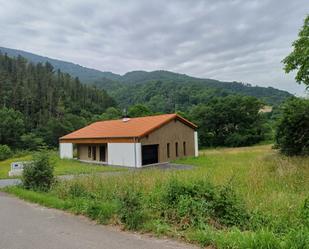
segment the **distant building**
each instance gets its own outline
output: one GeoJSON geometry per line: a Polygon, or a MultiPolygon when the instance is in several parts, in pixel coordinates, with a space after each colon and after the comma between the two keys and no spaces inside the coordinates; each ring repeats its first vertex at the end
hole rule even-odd
{"type": "Polygon", "coordinates": [[[268,113],[272,112],[272,106],[268,106],[266,105],[262,107],[259,111],[261,113],[268,113]]]}
{"type": "Polygon", "coordinates": [[[198,156],[197,126],[179,115],[175,114],[165,114],[161,115],[133,118],[124,118],[120,120],[99,121],[71,133],[60,138],[60,158],[73,158],[73,145],[77,146],[77,158],[82,161],[102,163],[102,164],[126,166],[139,168],[145,165],[167,162],[179,158],[187,156],[198,156]]]}

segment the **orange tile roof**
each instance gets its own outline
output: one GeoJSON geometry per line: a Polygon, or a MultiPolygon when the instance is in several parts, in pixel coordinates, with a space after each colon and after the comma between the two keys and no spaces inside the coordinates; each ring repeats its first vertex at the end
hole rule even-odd
{"type": "Polygon", "coordinates": [[[126,123],[122,119],[118,120],[114,120],[102,121],[96,122],[78,130],[64,136],[60,138],[60,140],[71,139],[100,138],[120,138],[141,137],[145,136],[155,130],[159,128],[163,125],[175,119],[177,119],[194,129],[196,128],[196,125],[176,114],[162,114],[164,115],[149,116],[145,117],[131,118],[126,123]]]}

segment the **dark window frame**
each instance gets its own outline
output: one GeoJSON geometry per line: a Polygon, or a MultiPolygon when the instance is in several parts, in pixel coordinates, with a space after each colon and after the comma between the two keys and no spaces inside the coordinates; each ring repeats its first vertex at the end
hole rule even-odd
{"type": "Polygon", "coordinates": [[[178,146],[178,142],[176,142],[175,145],[175,152],[177,158],[179,155],[178,146]]]}
{"type": "Polygon", "coordinates": [[[94,145],[92,147],[92,160],[95,161],[97,160],[97,147],[98,146],[94,145]]]}
{"type": "Polygon", "coordinates": [[[89,144],[88,149],[88,158],[91,158],[92,153],[92,149],[90,148],[92,148],[89,144]]]}
{"type": "Polygon", "coordinates": [[[185,157],[187,153],[186,150],[186,142],[184,140],[183,145],[183,153],[185,157]]]}
{"type": "Polygon", "coordinates": [[[167,143],[167,158],[170,158],[170,143],[167,143]]]}

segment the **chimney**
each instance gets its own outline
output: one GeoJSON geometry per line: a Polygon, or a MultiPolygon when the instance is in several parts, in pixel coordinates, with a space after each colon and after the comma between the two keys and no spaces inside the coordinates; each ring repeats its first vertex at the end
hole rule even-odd
{"type": "Polygon", "coordinates": [[[123,110],[123,114],[122,121],[124,122],[128,122],[130,119],[127,114],[127,110],[125,109],[123,110]]]}
{"type": "Polygon", "coordinates": [[[131,119],[127,117],[123,117],[122,120],[123,122],[127,122],[131,119]]]}

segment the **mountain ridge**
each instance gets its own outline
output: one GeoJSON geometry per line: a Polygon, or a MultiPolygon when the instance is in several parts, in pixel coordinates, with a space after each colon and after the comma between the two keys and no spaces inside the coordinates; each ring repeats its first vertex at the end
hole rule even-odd
{"type": "Polygon", "coordinates": [[[211,96],[215,97],[226,96],[230,94],[238,94],[256,97],[268,104],[273,105],[279,104],[289,97],[293,96],[291,93],[271,87],[253,86],[249,84],[235,81],[231,82],[220,81],[215,79],[199,78],[187,75],[164,70],[147,71],[141,70],[131,71],[122,75],[111,72],[106,72],[81,66],[73,63],[38,55],[20,50],[0,47],[1,53],[5,53],[11,57],[16,57],[20,55],[29,61],[35,63],[42,62],[40,63],[49,62],[53,67],[69,74],[74,77],[78,77],[82,83],[93,84],[100,88],[104,89],[123,107],[138,103],[147,104],[152,101],[156,101],[151,98],[155,97],[161,101],[170,102],[169,98],[173,98],[175,103],[171,103],[169,108],[155,108],[156,111],[165,111],[167,112],[172,110],[172,105],[177,105],[182,106],[182,109],[187,109],[184,105],[186,99],[190,99],[188,105],[195,105],[203,102],[211,96]],[[138,95],[147,95],[146,99],[138,95]],[[187,95],[181,99],[180,96],[187,95]],[[195,99],[196,95],[200,95],[199,97],[195,99]],[[179,103],[175,102],[179,98],[179,103]]]}
{"type": "Polygon", "coordinates": [[[16,57],[19,55],[34,63],[43,63],[48,62],[53,65],[54,69],[59,69],[64,72],[68,73],[73,76],[78,78],[82,81],[89,83],[94,80],[101,78],[113,79],[117,79],[122,76],[111,72],[106,71],[106,72],[91,68],[85,67],[81,65],[74,63],[70,62],[39,55],[29,52],[22,50],[0,47],[0,52],[7,55],[11,57],[16,57]],[[79,75],[77,71],[76,72],[71,70],[75,67],[82,72],[79,75]],[[84,73],[87,76],[83,76],[84,73]]]}

